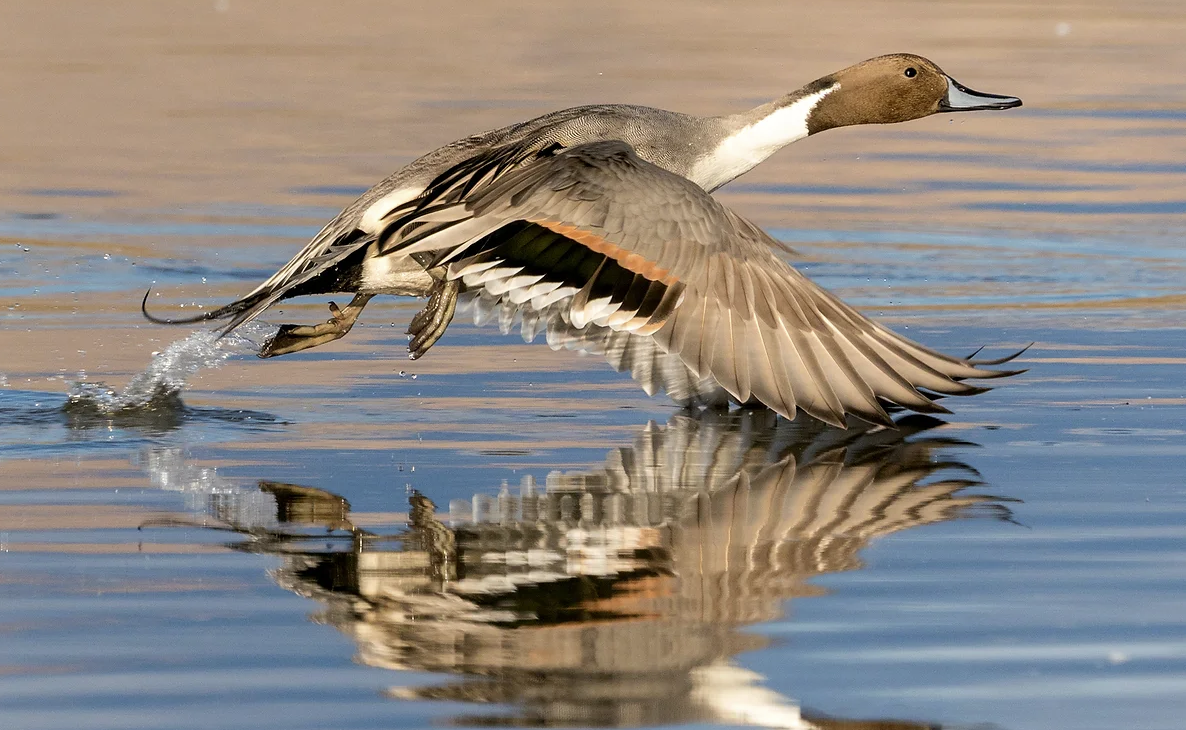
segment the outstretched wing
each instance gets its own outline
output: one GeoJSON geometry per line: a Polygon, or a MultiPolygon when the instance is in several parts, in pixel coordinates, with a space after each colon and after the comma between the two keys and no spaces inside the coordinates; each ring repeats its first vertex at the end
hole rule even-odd
{"type": "Polygon", "coordinates": [[[701,376],[691,371],[676,354],[667,353],[651,338],[592,324],[577,329],[569,320],[567,302],[558,302],[537,310],[526,303],[516,304],[508,298],[491,294],[480,287],[476,292],[468,292],[467,308],[472,309],[474,324],[481,325],[496,321],[503,334],[511,334],[518,322],[524,342],[531,343],[542,333],[546,343],[553,350],[566,350],[603,357],[617,372],[628,372],[649,396],[662,392],[682,406],[716,406],[729,404],[729,395],[710,377],[701,376]]]}
{"type": "Polygon", "coordinates": [[[663,351],[677,355],[694,374],[712,378],[740,403],[757,401],[790,418],[800,409],[828,423],[841,424],[848,413],[879,423],[889,423],[882,401],[925,412],[945,411],[932,401],[932,394],[957,395],[984,391],[959,381],[1013,374],[983,369],[974,361],[942,355],[878,325],[803,276],[775,253],[782,246],[691,182],[641,159],[628,144],[614,140],[555,150],[506,173],[468,187],[455,175],[443,195],[428,194],[386,218],[379,244],[382,254],[431,254],[434,264],[447,264],[449,276],[488,293],[539,310],[559,303],[577,331],[591,325],[654,340],[663,351]]]}

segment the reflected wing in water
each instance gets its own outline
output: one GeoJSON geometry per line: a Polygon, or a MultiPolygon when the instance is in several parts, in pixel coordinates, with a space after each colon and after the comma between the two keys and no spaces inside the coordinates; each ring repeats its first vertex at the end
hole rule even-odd
{"type": "Polygon", "coordinates": [[[527,477],[518,490],[454,501],[444,514],[423,494],[412,492],[407,528],[387,534],[362,529],[343,498],[321,490],[267,482],[259,486],[276,507],[271,514],[233,508],[223,489],[211,511],[227,528],[251,537],[241,547],[284,557],[273,577],[281,586],[324,604],[319,618],[355,639],[359,659],[369,666],[456,674],[461,681],[389,690],[392,697],[511,704],[511,714],[455,718],[466,724],[615,726],[696,721],[716,721],[787,727],[917,727],[921,725],[803,717],[795,702],[761,686],[762,677],[734,665],[734,655],[766,646],[768,638],[738,628],[782,617],[786,599],[823,593],[809,581],[820,574],[861,568],[859,553],[873,538],[922,525],[974,515],[1010,516],[1001,499],[967,492],[980,483],[975,470],[942,454],[962,442],[925,433],[941,422],[923,416],[902,419],[897,430],[859,428],[841,432],[813,421],[789,422],[766,410],[675,415],[666,425],[641,428],[631,446],[610,450],[599,468],[551,472],[542,485],[527,477]]]}

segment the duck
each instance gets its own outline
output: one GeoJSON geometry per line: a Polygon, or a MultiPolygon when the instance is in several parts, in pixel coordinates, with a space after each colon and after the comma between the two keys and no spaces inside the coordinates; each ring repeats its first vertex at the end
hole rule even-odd
{"type": "Polygon", "coordinates": [[[705,406],[735,404],[766,407],[791,420],[800,412],[840,428],[849,417],[892,427],[888,409],[948,414],[941,397],[982,393],[988,388],[966,382],[1005,377],[1021,371],[990,369],[1021,354],[992,360],[944,355],[879,325],[803,275],[785,259],[789,249],[710,194],[793,142],[841,126],[906,122],[939,113],[1010,109],[1023,104],[1015,97],[972,91],[922,56],[898,52],[865,60],[740,114],[702,117],[643,106],[614,104],[579,106],[467,137],[431,151],[379,182],[339,213],[288,263],[241,298],[193,317],[167,318],[148,313],[146,292],[140,310],[151,322],[176,325],[220,320],[223,337],[261,315],[277,302],[297,296],[343,293],[354,295],[344,308],[330,302],[330,319],[317,325],[284,324],[258,351],[265,359],[314,348],[346,336],[369,301],[378,294],[428,298],[408,327],[408,356],[419,359],[442,337],[464,297],[505,323],[520,317],[525,337],[545,330],[549,346],[602,354],[615,369],[628,371],[649,395],[664,390],[677,404],[705,406]]]}

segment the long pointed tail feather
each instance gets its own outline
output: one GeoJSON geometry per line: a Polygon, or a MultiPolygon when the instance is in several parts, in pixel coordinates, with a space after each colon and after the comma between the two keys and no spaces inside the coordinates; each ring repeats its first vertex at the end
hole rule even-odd
{"type": "Polygon", "coordinates": [[[171,318],[159,317],[147,311],[147,301],[151,293],[151,288],[149,288],[142,299],[141,310],[142,316],[149,321],[156,324],[173,325],[193,324],[215,320],[226,319],[249,309],[261,299],[258,295],[246,297],[210,311],[195,316],[179,318],[171,318]]]}

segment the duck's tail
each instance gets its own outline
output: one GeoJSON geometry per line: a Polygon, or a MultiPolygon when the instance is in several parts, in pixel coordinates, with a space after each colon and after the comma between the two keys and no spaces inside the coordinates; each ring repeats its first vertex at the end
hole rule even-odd
{"type": "MultiPolygon", "coordinates": [[[[165,318],[154,315],[147,310],[147,301],[151,293],[151,286],[146,292],[142,300],[141,309],[143,317],[154,324],[175,325],[195,324],[208,321],[226,319],[240,314],[257,306],[264,300],[268,298],[268,292],[256,292],[226,305],[191,317],[175,318],[165,318]]],[[[224,329],[223,335],[235,327],[229,326],[224,329]]]]}

